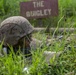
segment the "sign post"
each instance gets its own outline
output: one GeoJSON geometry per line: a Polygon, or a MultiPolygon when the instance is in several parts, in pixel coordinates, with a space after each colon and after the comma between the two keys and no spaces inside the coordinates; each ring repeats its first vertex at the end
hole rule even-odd
{"type": "MultiPolygon", "coordinates": [[[[27,19],[37,19],[38,20],[38,23],[40,27],[42,25],[42,20],[41,20],[42,18],[47,18],[52,16],[57,16],[58,15],[58,0],[32,0],[27,2],[22,2],[20,3],[20,14],[21,14],[21,16],[24,16],[25,18],[27,18],[27,19]]],[[[47,27],[48,28],[48,27],[47,27]]],[[[48,30],[48,29],[47,29],[48,30]]]]}
{"type": "Polygon", "coordinates": [[[20,14],[28,19],[31,19],[36,18],[34,19],[39,18],[43,18],[53,16],[57,16],[58,14],[58,0],[37,0],[39,1],[35,0],[37,1],[33,0],[35,1],[23,2],[21,2],[20,5],[20,14]]]}

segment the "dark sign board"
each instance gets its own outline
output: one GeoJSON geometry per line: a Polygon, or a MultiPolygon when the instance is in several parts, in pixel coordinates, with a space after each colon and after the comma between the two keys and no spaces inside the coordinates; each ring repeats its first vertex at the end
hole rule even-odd
{"type": "Polygon", "coordinates": [[[39,1],[35,0],[37,1],[33,0],[35,1],[21,2],[20,5],[20,12],[21,16],[23,16],[29,19],[32,18],[42,18],[52,16],[57,16],[58,14],[58,0],[37,0],[39,1]]]}

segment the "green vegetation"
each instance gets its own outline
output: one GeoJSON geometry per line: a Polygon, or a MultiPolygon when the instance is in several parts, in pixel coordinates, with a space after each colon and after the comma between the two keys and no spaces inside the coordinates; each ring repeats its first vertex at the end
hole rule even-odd
{"type": "MultiPolygon", "coordinates": [[[[21,52],[19,56],[14,54],[13,52],[13,48],[11,47],[10,46],[10,51],[11,51],[10,55],[5,55],[7,54],[1,55],[0,56],[0,75],[64,75],[69,72],[75,72],[76,75],[76,45],[75,47],[76,43],[76,37],[74,37],[68,32],[65,33],[67,34],[63,33],[63,37],[65,37],[61,40],[56,40],[51,43],[51,44],[52,45],[47,47],[45,44],[46,38],[47,40],[47,36],[46,34],[42,34],[38,33],[34,34],[33,36],[38,39],[43,41],[44,45],[43,43],[43,49],[39,48],[35,51],[36,52],[32,51],[32,63],[27,63],[27,59],[24,59],[24,56],[21,52]],[[53,51],[57,51],[55,52],[63,51],[63,52],[58,58],[54,57],[51,60],[50,58],[50,62],[49,67],[45,62],[45,57],[43,55],[43,51],[46,51],[44,50],[53,51]],[[23,68],[26,67],[28,68],[28,72],[26,71],[23,72],[23,68]],[[69,41],[67,41],[68,36],[69,37],[73,38],[69,41]]],[[[50,25],[50,27],[56,27],[58,29],[60,27],[64,27],[64,28],[66,27],[71,28],[76,27],[76,21],[75,23],[76,15],[76,0],[58,0],[59,6],[59,15],[56,17],[51,17],[42,19],[43,25],[43,26],[48,27],[46,26],[50,25]]],[[[23,1],[29,1],[27,0],[0,0],[0,19],[1,21],[6,18],[10,16],[19,15],[20,15],[20,8],[19,3],[23,1]]],[[[30,20],[30,22],[31,22],[33,26],[38,26],[37,24],[37,20],[30,20]]],[[[58,31],[56,29],[52,36],[50,32],[50,37],[52,38],[55,33],[56,32],[58,31]]],[[[2,49],[2,43],[0,46],[0,53],[2,49]]],[[[74,34],[76,33],[76,32],[71,33],[74,34]]],[[[60,35],[62,34],[57,34],[60,35]]]]}
{"type": "MultiPolygon", "coordinates": [[[[74,0],[64,0],[66,1],[62,0],[58,0],[59,11],[59,15],[55,17],[50,17],[42,19],[42,25],[41,26],[43,26],[48,27],[46,26],[50,25],[50,27],[56,27],[59,20],[63,17],[63,18],[60,23],[59,27],[68,27],[68,23],[69,24],[72,26],[73,24],[74,28],[76,26],[75,21],[76,12],[75,14],[76,10],[76,1],[74,0]]],[[[0,0],[0,16],[1,20],[2,20],[10,16],[19,15],[20,15],[20,2],[26,1],[30,1],[28,0],[0,0]]],[[[38,25],[38,20],[31,20],[29,21],[33,24],[32,25],[36,26],[40,26],[38,25]]]]}
{"type": "Polygon", "coordinates": [[[0,0],[0,15],[1,19],[4,19],[10,16],[20,15],[20,2],[24,1],[28,1],[26,0],[0,0]]]}
{"type": "MultiPolygon", "coordinates": [[[[51,46],[47,46],[45,45],[45,41],[47,36],[43,34],[44,35],[42,35],[38,33],[34,34],[34,36],[39,39],[41,39],[41,37],[45,37],[45,38],[41,40],[44,42],[42,49],[40,48],[36,49],[38,50],[32,51],[32,60],[31,62],[26,59],[25,60],[23,54],[19,52],[20,54],[19,56],[14,54],[13,49],[14,48],[10,47],[10,51],[11,51],[10,55],[8,55],[4,54],[4,56],[0,56],[0,74],[3,75],[64,75],[69,72],[75,72],[76,74],[76,48],[74,47],[76,44],[76,42],[73,38],[71,41],[70,40],[68,45],[68,41],[65,39],[67,39],[67,35],[64,35],[64,38],[61,40],[56,40],[51,43],[51,46]],[[51,61],[50,62],[49,66],[45,61],[45,57],[43,56],[43,52],[47,50],[48,51],[55,51],[57,52],[62,51],[62,53],[58,58],[55,56],[52,58],[47,60],[51,61]],[[27,71],[23,71],[23,68],[26,67],[28,68],[28,73],[27,71]],[[36,35],[40,35],[40,37],[35,36],[36,35]],[[67,47],[66,45],[67,43],[67,47]]],[[[2,48],[1,46],[3,45],[0,45],[0,48],[2,48]]]]}

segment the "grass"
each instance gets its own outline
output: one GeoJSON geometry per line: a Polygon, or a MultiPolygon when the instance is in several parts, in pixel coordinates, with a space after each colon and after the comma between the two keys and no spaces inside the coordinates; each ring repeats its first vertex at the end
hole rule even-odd
{"type": "MultiPolygon", "coordinates": [[[[69,72],[73,72],[72,71],[76,72],[76,48],[74,48],[75,44],[76,43],[74,39],[71,40],[67,46],[68,47],[65,47],[66,43],[66,34],[65,36],[62,40],[58,41],[60,40],[55,40],[53,43],[53,45],[47,47],[44,43],[44,45],[42,49],[40,48],[36,49],[38,50],[32,51],[33,56],[32,54],[32,62],[30,65],[25,58],[25,60],[21,58],[23,58],[23,56],[20,52],[20,55],[19,56],[14,54],[13,52],[13,48],[11,46],[10,48],[11,52],[10,55],[8,55],[0,56],[0,74],[3,75],[64,75],[69,72]],[[54,57],[51,59],[50,58],[50,63],[48,67],[48,64],[45,63],[45,57],[43,55],[43,51],[47,51],[46,50],[50,51],[54,51],[58,52],[59,51],[63,51],[63,53],[58,58],[54,57]],[[27,71],[23,72],[23,68],[25,67],[29,67],[28,68],[29,73],[25,72],[27,71]]],[[[45,37],[44,41],[46,39],[46,35],[43,34],[41,35],[39,33],[38,34],[39,36],[40,35],[40,37],[37,38],[39,39],[44,36],[45,36],[45,37]]],[[[37,35],[37,34],[34,34],[33,36],[37,35]]],[[[2,48],[1,46],[3,45],[0,45],[0,48],[2,48]]]]}
{"type": "Polygon", "coordinates": [[[0,70],[0,74],[3,75],[22,75],[22,71],[24,67],[23,60],[22,59],[22,55],[20,53],[20,56],[15,55],[13,51],[12,50],[13,50],[11,46],[11,49],[10,48],[11,52],[9,55],[4,54],[4,56],[0,56],[0,68],[1,66],[0,70]]]}
{"type": "MultiPolygon", "coordinates": [[[[32,63],[27,62],[27,59],[23,59],[24,56],[21,52],[19,56],[14,54],[13,49],[11,46],[10,49],[11,53],[8,55],[4,54],[3,57],[1,54],[0,59],[0,75],[64,75],[69,72],[73,72],[74,71],[76,75],[76,50],[75,46],[76,44],[76,40],[75,42],[76,37],[72,36],[71,33],[67,32],[64,29],[64,32],[62,33],[57,33],[57,31],[59,27],[62,27],[67,28],[65,27],[71,28],[75,28],[76,26],[76,21],[75,23],[76,17],[76,0],[58,0],[59,2],[59,15],[58,17],[48,18],[41,20],[46,24],[45,26],[49,24],[50,24],[50,20],[52,21],[51,26],[53,27],[55,21],[55,27],[57,27],[53,34],[50,33],[50,37],[52,38],[55,34],[56,32],[58,35],[62,35],[63,34],[63,38],[59,40],[57,39],[53,40],[55,41],[49,42],[52,44],[49,46],[46,45],[47,34],[44,33],[44,31],[42,35],[40,32],[36,33],[33,34],[33,37],[39,39],[40,41],[41,39],[43,43],[43,47],[41,48],[37,48],[37,50],[33,51],[32,52],[32,63]],[[46,51],[44,50],[51,51],[57,51],[55,52],[63,51],[63,52],[58,58],[54,57],[55,58],[50,59],[50,62],[49,67],[45,62],[45,57],[43,55],[43,51],[46,51]],[[69,16],[67,12],[67,16],[66,13],[67,9],[68,9],[74,14],[71,16],[69,16]],[[29,72],[25,71],[24,73],[23,71],[24,67],[27,67],[29,72]],[[70,39],[68,42],[67,38],[70,37],[70,39]],[[66,22],[65,20],[66,17],[66,22]]],[[[7,4],[11,5],[9,6],[11,7],[8,9],[12,9],[7,12],[9,13],[1,17],[1,19],[4,19],[10,16],[16,15],[20,15],[19,12],[20,11],[19,8],[19,2],[21,2],[21,1],[21,0],[15,0],[9,2],[9,0],[7,2],[7,4]]],[[[2,50],[2,44],[4,43],[0,44],[0,50],[2,50]]],[[[73,32],[72,33],[72,34],[76,34],[76,31],[75,31],[73,32]]],[[[34,21],[30,22],[34,25],[34,21]]],[[[25,1],[27,0],[22,0],[22,1],[25,1]]]]}
{"type": "MultiPolygon", "coordinates": [[[[75,14],[76,10],[76,1],[74,0],[67,0],[63,1],[65,0],[61,1],[63,0],[58,0],[58,4],[59,8],[58,6],[59,10],[59,15],[55,17],[44,18],[40,20],[42,20],[42,24],[44,24],[41,26],[45,27],[43,26],[47,27],[49,23],[50,25],[50,27],[56,27],[59,20],[63,17],[62,21],[60,23],[60,27],[68,27],[68,19],[69,21],[70,19],[69,24],[72,24],[72,22],[75,22],[76,17],[75,19],[76,13],[75,14]],[[65,20],[66,18],[66,22],[65,20]]],[[[20,15],[20,2],[24,2],[23,1],[25,2],[29,0],[17,0],[9,1],[11,0],[6,0],[6,2],[3,0],[2,0],[0,1],[1,4],[0,7],[1,10],[0,11],[1,14],[2,12],[2,15],[0,14],[0,17],[2,20],[6,18],[11,16],[15,16],[20,15]],[[4,7],[1,6],[5,5],[4,6],[4,7]],[[3,1],[3,5],[2,2],[2,1],[3,1]],[[5,10],[6,9],[8,10],[5,10]]],[[[39,21],[37,20],[30,20],[31,24],[36,27],[37,26],[39,26],[37,22],[39,21]]],[[[76,28],[76,23],[75,26],[76,28]]]]}

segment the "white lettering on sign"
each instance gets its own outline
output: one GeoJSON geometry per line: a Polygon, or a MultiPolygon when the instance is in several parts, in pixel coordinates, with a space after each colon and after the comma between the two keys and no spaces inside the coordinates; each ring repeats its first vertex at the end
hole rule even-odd
{"type": "Polygon", "coordinates": [[[26,17],[31,17],[40,16],[44,16],[51,15],[51,9],[43,9],[45,10],[41,10],[31,11],[27,11],[26,13],[26,17]]]}
{"type": "Polygon", "coordinates": [[[33,2],[34,8],[40,7],[44,7],[44,1],[41,1],[37,2],[33,2]]]}

